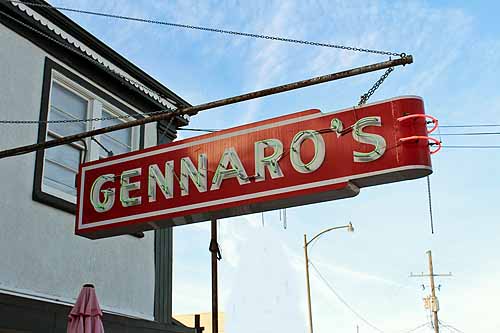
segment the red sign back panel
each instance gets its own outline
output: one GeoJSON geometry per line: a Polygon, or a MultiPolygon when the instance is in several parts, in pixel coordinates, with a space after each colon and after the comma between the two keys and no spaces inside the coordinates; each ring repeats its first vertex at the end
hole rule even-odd
{"type": "Polygon", "coordinates": [[[432,173],[428,142],[423,140],[401,144],[399,138],[427,134],[426,121],[422,117],[402,122],[398,118],[413,114],[424,114],[423,100],[418,97],[399,97],[391,100],[331,113],[322,113],[318,110],[309,110],[151,148],[84,164],[80,167],[76,223],[76,234],[90,238],[100,238],[169,226],[205,221],[215,218],[222,218],[355,196],[364,187],[422,177],[432,173]],[[198,174],[191,177],[185,164],[181,171],[181,159],[189,158],[198,174]],[[171,175],[171,182],[157,181],[149,167],[156,165],[166,180],[171,175]],[[274,156],[273,162],[256,164],[256,160],[274,156]],[[160,184],[166,184],[162,193],[160,184]],[[205,163],[198,164],[204,157],[205,163]]]}

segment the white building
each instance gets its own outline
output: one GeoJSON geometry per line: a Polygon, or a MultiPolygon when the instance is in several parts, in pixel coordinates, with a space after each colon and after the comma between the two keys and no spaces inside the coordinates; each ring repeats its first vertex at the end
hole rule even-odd
{"type": "MultiPolygon", "coordinates": [[[[83,284],[94,283],[103,310],[106,332],[194,332],[171,318],[172,232],[168,229],[143,234],[129,235],[93,241],[74,235],[75,177],[79,163],[150,146],[156,145],[160,136],[162,143],[174,140],[177,126],[186,125],[186,120],[179,118],[170,124],[153,124],[119,131],[39,152],[0,160],[0,332],[65,332],[68,313],[83,284]]],[[[31,119],[42,121],[33,125],[0,125],[0,150],[47,140],[146,116],[141,113],[168,108],[188,107],[188,103],[97,39],[58,11],[51,8],[1,1],[0,9],[0,120],[31,119]],[[91,122],[43,123],[47,120],[78,119],[123,116],[128,114],[132,117],[91,122]]],[[[30,2],[48,5],[44,0],[31,0],[30,2]]]]}

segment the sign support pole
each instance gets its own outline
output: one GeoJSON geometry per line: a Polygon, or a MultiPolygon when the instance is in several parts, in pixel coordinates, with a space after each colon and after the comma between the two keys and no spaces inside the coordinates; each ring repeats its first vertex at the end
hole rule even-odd
{"type": "Polygon", "coordinates": [[[210,244],[211,258],[212,286],[212,333],[218,333],[218,262],[217,264],[218,258],[217,229],[217,220],[212,218],[211,223],[211,240],[210,244]]]}

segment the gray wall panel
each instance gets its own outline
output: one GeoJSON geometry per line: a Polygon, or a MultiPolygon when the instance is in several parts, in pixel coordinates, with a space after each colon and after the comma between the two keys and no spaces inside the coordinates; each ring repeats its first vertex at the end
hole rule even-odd
{"type": "MultiPolygon", "coordinates": [[[[32,201],[33,181],[35,154],[29,154],[0,160],[0,254],[0,289],[13,290],[67,300],[75,299],[82,285],[87,282],[95,284],[102,307],[146,318],[153,318],[154,282],[154,233],[150,232],[142,239],[125,236],[95,241],[74,236],[74,216],[60,210],[32,201]]],[[[0,119],[39,119],[44,62],[46,53],[0,23],[0,115],[0,119]]],[[[0,149],[37,142],[37,126],[0,125],[0,149]]],[[[150,146],[157,133],[146,133],[146,141],[150,146]]]]}

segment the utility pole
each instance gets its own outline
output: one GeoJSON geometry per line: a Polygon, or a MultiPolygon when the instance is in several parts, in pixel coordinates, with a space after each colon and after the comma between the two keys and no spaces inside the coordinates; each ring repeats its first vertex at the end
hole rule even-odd
{"type": "Polygon", "coordinates": [[[357,332],[358,333],[359,333],[359,325],[356,326],[357,332]]]}
{"type": "MultiPolygon", "coordinates": [[[[424,299],[426,308],[430,308],[433,314],[433,325],[435,333],[439,333],[439,322],[438,318],[439,304],[435,291],[435,283],[434,276],[452,276],[452,273],[444,274],[434,274],[431,249],[427,251],[428,257],[429,274],[422,274],[424,273],[418,275],[410,274],[410,277],[430,277],[430,283],[431,293],[430,297],[424,299]]],[[[425,290],[425,285],[424,288],[425,290]]]]}
{"type": "MultiPolygon", "coordinates": [[[[429,264],[429,273],[431,289],[431,300],[436,300],[435,302],[431,302],[437,304],[437,299],[435,293],[435,285],[433,267],[432,259],[432,255],[431,250],[427,251],[429,264]]],[[[432,308],[435,333],[439,333],[439,329],[438,312],[439,309],[437,305],[432,308]]]]}

